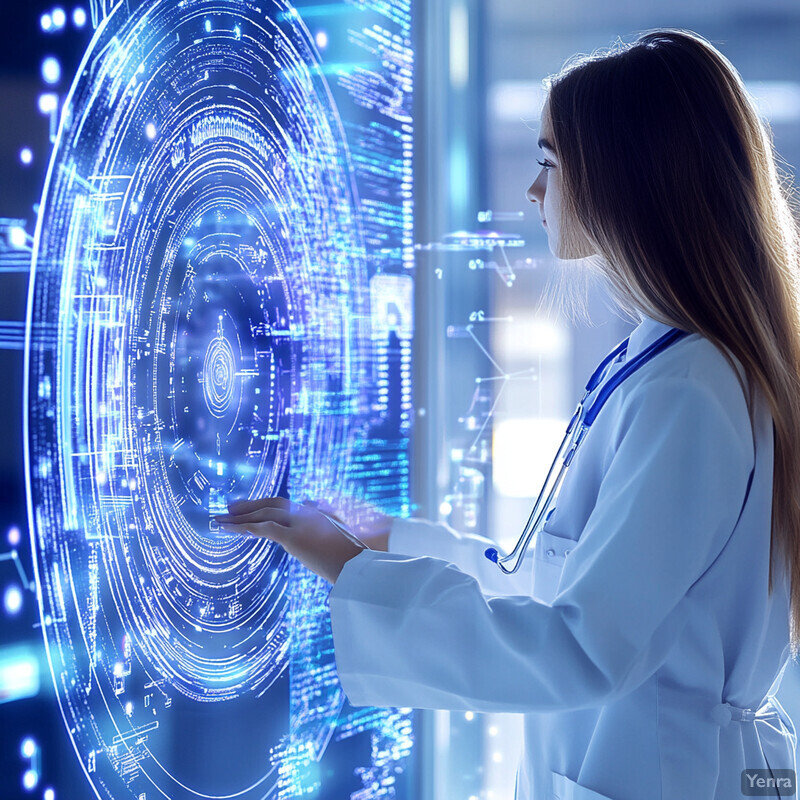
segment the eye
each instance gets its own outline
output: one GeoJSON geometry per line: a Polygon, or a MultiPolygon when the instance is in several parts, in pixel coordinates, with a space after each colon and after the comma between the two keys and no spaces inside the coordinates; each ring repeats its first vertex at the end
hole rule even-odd
{"type": "Polygon", "coordinates": [[[542,162],[537,160],[536,163],[543,167],[546,171],[547,170],[551,169],[554,165],[546,161],[542,162]]]}

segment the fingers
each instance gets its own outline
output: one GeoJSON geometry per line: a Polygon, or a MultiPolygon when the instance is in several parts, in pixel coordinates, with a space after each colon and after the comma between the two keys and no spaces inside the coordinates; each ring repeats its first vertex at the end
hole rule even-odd
{"type": "Polygon", "coordinates": [[[266,507],[261,507],[249,512],[243,513],[237,508],[235,513],[230,513],[226,515],[219,515],[215,516],[216,521],[220,523],[230,523],[239,524],[268,522],[275,523],[283,527],[289,527],[291,523],[291,514],[287,511],[282,510],[278,508],[266,507]]]}
{"type": "Polygon", "coordinates": [[[277,542],[283,544],[286,528],[283,526],[270,521],[263,522],[239,523],[223,522],[219,523],[219,528],[227,532],[242,534],[246,533],[250,533],[261,538],[266,538],[277,542]]]}
{"type": "Polygon", "coordinates": [[[241,514],[248,513],[263,508],[273,508],[289,510],[292,502],[285,498],[279,497],[266,497],[261,499],[230,501],[227,503],[229,511],[233,514],[241,514]]]}

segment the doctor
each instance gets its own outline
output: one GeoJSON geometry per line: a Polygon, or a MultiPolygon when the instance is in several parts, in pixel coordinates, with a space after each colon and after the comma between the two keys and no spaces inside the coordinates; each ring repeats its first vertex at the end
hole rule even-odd
{"type": "Polygon", "coordinates": [[[510,574],[484,556],[491,539],[460,534],[444,524],[376,516],[373,526],[345,536],[327,513],[275,497],[234,504],[220,522],[224,529],[271,538],[332,584],[330,604],[336,663],[343,689],[354,705],[524,713],[525,744],[517,780],[517,800],[736,800],[746,785],[768,787],[772,796],[794,796],[794,725],[774,696],[798,633],[800,549],[800,314],[796,284],[800,238],[778,178],[768,132],[734,67],[708,41],[691,32],[663,28],[643,34],[633,43],[575,59],[551,80],[541,123],[541,170],[527,193],[543,218],[553,255],[601,270],[621,308],[639,315],[640,323],[605,366],[586,402],[606,395],[527,554],[510,574]],[[674,330],[681,336],[641,363],[640,356],[674,330]],[[640,365],[609,392],[608,388],[634,361],[640,365]]]}

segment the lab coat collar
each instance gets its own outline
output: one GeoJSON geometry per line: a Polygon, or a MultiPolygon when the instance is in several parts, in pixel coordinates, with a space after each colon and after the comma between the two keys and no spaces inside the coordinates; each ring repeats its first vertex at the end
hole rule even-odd
{"type": "Polygon", "coordinates": [[[644,350],[644,349],[670,330],[672,326],[667,325],[642,314],[642,318],[639,324],[630,335],[625,361],[630,360],[644,350]]]}

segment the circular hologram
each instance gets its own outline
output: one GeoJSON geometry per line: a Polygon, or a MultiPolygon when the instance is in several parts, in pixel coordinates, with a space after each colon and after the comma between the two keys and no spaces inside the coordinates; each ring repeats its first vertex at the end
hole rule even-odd
{"type": "Polygon", "coordinates": [[[361,429],[359,382],[369,358],[367,291],[364,249],[344,136],[308,30],[285,2],[160,0],[128,15],[122,3],[98,30],[67,101],[40,208],[32,274],[26,355],[28,496],[43,628],[63,716],[89,779],[100,797],[278,797],[281,758],[314,759],[327,740],[341,697],[332,663],[320,665],[315,721],[304,711],[303,736],[284,742],[301,702],[286,688],[300,629],[307,649],[317,629],[309,622],[325,590],[268,540],[220,534],[212,520],[229,498],[320,497],[348,489],[348,459],[361,429]],[[219,745],[193,760],[175,743],[213,727],[219,745]],[[231,723],[218,735],[222,720],[250,719],[245,730],[231,723]]]}
{"type": "Polygon", "coordinates": [[[209,343],[204,360],[202,375],[202,382],[206,404],[210,413],[217,418],[221,418],[229,407],[234,394],[236,379],[235,373],[236,369],[233,350],[225,335],[223,324],[224,317],[220,315],[217,334],[209,343]]]}

